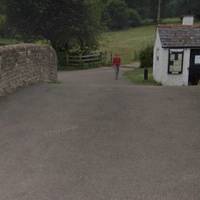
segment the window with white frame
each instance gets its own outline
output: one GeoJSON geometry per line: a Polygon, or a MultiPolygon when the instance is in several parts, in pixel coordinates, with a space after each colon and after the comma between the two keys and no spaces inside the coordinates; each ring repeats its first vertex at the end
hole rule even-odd
{"type": "Polygon", "coordinates": [[[183,66],[184,50],[182,49],[170,49],[169,52],[169,56],[168,73],[171,74],[182,74],[183,70],[183,66]]]}

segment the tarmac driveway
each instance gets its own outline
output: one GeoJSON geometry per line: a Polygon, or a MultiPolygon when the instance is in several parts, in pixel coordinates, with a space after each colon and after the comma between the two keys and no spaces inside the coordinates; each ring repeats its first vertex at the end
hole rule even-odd
{"type": "Polygon", "coordinates": [[[16,93],[0,99],[0,200],[6,200],[200,200],[200,87],[167,87],[135,86],[122,79],[115,81],[111,70],[106,68],[92,70],[75,72],[63,72],[59,74],[59,79],[63,82],[59,84],[42,84],[20,90],[16,93]]]}

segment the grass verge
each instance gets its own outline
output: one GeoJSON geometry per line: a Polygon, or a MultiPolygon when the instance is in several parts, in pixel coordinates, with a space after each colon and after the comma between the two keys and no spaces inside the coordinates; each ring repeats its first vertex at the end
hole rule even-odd
{"type": "Polygon", "coordinates": [[[130,81],[134,84],[139,85],[148,85],[159,86],[160,84],[156,82],[153,78],[153,75],[152,68],[149,68],[149,78],[146,82],[144,79],[144,69],[140,68],[135,69],[130,71],[125,72],[124,75],[126,79],[130,81]]]}
{"type": "Polygon", "coordinates": [[[7,45],[20,43],[21,42],[15,39],[9,38],[0,38],[0,46],[2,46],[7,45]]]}
{"type": "Polygon", "coordinates": [[[113,54],[118,53],[121,55],[123,64],[128,64],[138,59],[138,53],[147,46],[153,44],[154,39],[155,37],[155,33],[156,27],[152,25],[147,25],[149,26],[144,26],[135,28],[131,28],[127,30],[119,31],[115,31],[103,33],[100,39],[100,46],[101,50],[109,52],[112,52],[113,54]]]}
{"type": "Polygon", "coordinates": [[[54,81],[49,81],[46,83],[51,84],[62,84],[62,82],[58,80],[54,81]]]}

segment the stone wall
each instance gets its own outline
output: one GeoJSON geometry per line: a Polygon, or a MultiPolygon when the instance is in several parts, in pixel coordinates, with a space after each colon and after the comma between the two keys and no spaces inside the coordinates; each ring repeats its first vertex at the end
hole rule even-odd
{"type": "Polygon", "coordinates": [[[20,44],[18,45],[12,45],[0,47],[0,97],[15,90],[19,87],[27,86],[34,83],[48,81],[57,81],[57,57],[54,49],[47,45],[44,46],[32,44],[20,44]]]}

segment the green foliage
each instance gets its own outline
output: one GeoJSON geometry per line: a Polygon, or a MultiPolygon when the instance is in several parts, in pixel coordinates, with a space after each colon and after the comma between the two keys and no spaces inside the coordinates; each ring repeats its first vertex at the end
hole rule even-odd
{"type": "Polygon", "coordinates": [[[129,8],[124,0],[109,0],[104,8],[103,21],[108,28],[112,30],[124,29],[125,28],[132,26],[136,26],[140,24],[141,24],[141,19],[137,11],[131,8],[129,8]]]}
{"type": "Polygon", "coordinates": [[[65,70],[65,69],[67,65],[67,61],[66,63],[67,60],[66,55],[66,51],[64,50],[57,50],[58,64],[58,70],[65,70]]]}
{"type": "MultiPolygon", "coordinates": [[[[200,5],[200,1],[198,0],[161,0],[161,18],[178,17],[182,16],[183,15],[192,14],[200,18],[200,10],[199,12],[200,5]]],[[[130,8],[137,10],[144,20],[149,19],[147,20],[152,20],[155,22],[156,22],[158,7],[158,0],[126,0],[126,2],[130,8]]]]}
{"type": "Polygon", "coordinates": [[[10,29],[14,30],[25,38],[31,38],[34,40],[39,38],[49,40],[56,49],[64,48],[69,49],[76,46],[82,49],[86,47],[95,48],[97,45],[97,37],[100,31],[100,15],[99,0],[64,0],[60,1],[50,0],[42,0],[38,1],[26,0],[7,0],[7,14],[8,24],[10,29]]]}
{"type": "Polygon", "coordinates": [[[6,1],[8,0],[0,0],[0,15],[4,15],[6,10],[6,1]]]}
{"type": "Polygon", "coordinates": [[[125,72],[124,75],[126,78],[134,84],[139,85],[151,85],[158,86],[161,85],[157,83],[153,78],[153,71],[152,69],[148,69],[148,80],[144,80],[144,69],[139,68],[129,71],[125,72]]]}
{"type": "Polygon", "coordinates": [[[155,22],[156,18],[157,10],[158,0],[126,0],[127,3],[129,7],[134,9],[138,11],[137,12],[141,15],[143,19],[153,19],[155,22]]]}
{"type": "Polygon", "coordinates": [[[111,29],[120,29],[128,27],[128,23],[129,17],[128,7],[125,2],[126,1],[120,0],[113,0],[109,1],[105,10],[104,17],[104,18],[106,21],[106,25],[111,29]]]}
{"type": "Polygon", "coordinates": [[[46,40],[38,40],[34,42],[35,44],[42,45],[50,45],[50,42],[46,40]]]}
{"type": "Polygon", "coordinates": [[[146,44],[153,44],[154,39],[155,35],[155,26],[139,26],[141,27],[134,28],[130,28],[126,30],[117,31],[107,32],[103,34],[100,40],[100,47],[103,51],[112,52],[114,53],[112,54],[118,53],[121,55],[123,64],[128,64],[134,62],[134,61],[139,60],[139,53],[143,48],[143,47],[148,45],[146,44]]]}
{"type": "Polygon", "coordinates": [[[199,9],[200,7],[200,1],[198,0],[191,0],[193,1],[187,0],[176,0],[175,3],[176,9],[179,14],[180,12],[180,15],[192,14],[194,15],[200,19],[200,13],[199,9]]]}
{"type": "Polygon", "coordinates": [[[132,27],[139,26],[142,22],[142,20],[139,14],[136,10],[132,9],[129,9],[129,25],[132,27]]]}
{"type": "Polygon", "coordinates": [[[153,46],[149,45],[147,47],[140,51],[139,57],[142,69],[143,68],[148,68],[153,67],[153,46]]]}
{"type": "Polygon", "coordinates": [[[181,22],[181,18],[177,18],[179,17],[175,18],[168,18],[162,19],[161,23],[164,24],[180,24],[181,22]]]}
{"type": "Polygon", "coordinates": [[[0,38],[0,46],[8,45],[20,43],[22,41],[15,40],[17,39],[9,38],[0,38]]]}
{"type": "Polygon", "coordinates": [[[0,36],[3,37],[5,36],[6,32],[6,17],[4,15],[0,15],[0,36]]]}
{"type": "Polygon", "coordinates": [[[84,54],[76,52],[72,52],[70,53],[64,50],[59,50],[61,51],[57,51],[58,61],[58,70],[74,70],[85,69],[89,69],[98,67],[102,65],[107,65],[108,63],[108,56],[109,56],[106,52],[96,51],[91,51],[87,53],[84,54]],[[89,56],[87,57],[84,56],[89,56]],[[93,56],[95,57],[92,57],[93,56]]]}

